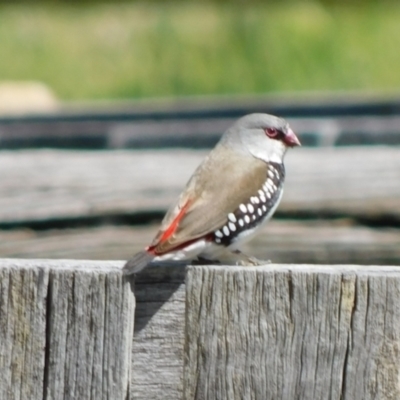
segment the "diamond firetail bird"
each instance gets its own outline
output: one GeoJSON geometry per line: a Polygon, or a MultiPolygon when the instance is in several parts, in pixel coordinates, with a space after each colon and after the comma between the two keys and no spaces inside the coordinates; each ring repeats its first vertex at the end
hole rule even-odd
{"type": "Polygon", "coordinates": [[[241,244],[251,238],[262,225],[271,218],[282,197],[285,174],[283,159],[288,147],[300,146],[300,142],[285,120],[268,114],[257,113],[244,116],[225,132],[215,147],[195,171],[175,204],[169,209],[162,222],[159,230],[152,243],[144,250],[138,253],[124,265],[123,272],[127,275],[139,272],[151,262],[171,260],[193,260],[197,258],[237,265],[259,265],[259,261],[240,252],[239,248],[241,244]]]}

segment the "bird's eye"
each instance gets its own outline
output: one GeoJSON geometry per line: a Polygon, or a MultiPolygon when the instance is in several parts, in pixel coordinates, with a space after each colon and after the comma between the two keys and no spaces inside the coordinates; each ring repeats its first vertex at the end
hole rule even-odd
{"type": "Polygon", "coordinates": [[[273,138],[277,137],[278,133],[278,130],[274,128],[270,127],[266,128],[265,131],[266,135],[267,135],[272,138],[273,138]]]}

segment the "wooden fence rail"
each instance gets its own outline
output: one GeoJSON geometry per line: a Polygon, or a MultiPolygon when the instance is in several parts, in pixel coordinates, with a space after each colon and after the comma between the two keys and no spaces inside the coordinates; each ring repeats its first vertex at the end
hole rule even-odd
{"type": "MultiPolygon", "coordinates": [[[[157,222],[176,199],[191,174],[205,156],[205,151],[174,150],[142,151],[79,152],[46,150],[38,151],[0,152],[0,258],[22,258],[127,259],[151,242],[158,228],[157,222]]],[[[270,259],[279,263],[295,262],[302,263],[335,264],[400,265],[400,147],[359,147],[349,148],[301,148],[288,152],[285,163],[287,174],[283,199],[274,218],[244,250],[262,259],[270,259]]]]}
{"type": "MultiPolygon", "coordinates": [[[[40,151],[0,152],[0,225],[30,223],[38,221],[66,220],[76,218],[104,218],[116,215],[138,214],[146,212],[165,211],[176,198],[195,169],[206,156],[207,152],[182,150],[132,152],[128,151],[104,152],[77,152],[44,150],[40,151]]],[[[291,151],[284,160],[287,171],[285,191],[279,212],[293,212],[323,215],[330,214],[376,218],[384,215],[400,219],[400,147],[362,147],[346,148],[302,148],[291,151]]]]}
{"type": "Polygon", "coordinates": [[[400,268],[371,266],[269,265],[263,267],[183,266],[150,268],[135,279],[124,279],[120,271],[123,262],[19,260],[0,260],[0,399],[7,399],[194,399],[400,399],[400,268]]]}

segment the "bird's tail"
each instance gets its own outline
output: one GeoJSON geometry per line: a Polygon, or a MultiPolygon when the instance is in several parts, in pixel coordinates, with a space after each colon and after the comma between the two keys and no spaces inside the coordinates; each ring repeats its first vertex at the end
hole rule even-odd
{"type": "Polygon", "coordinates": [[[123,273],[124,275],[128,275],[137,273],[146,267],[153,260],[155,256],[152,254],[144,250],[138,253],[131,259],[127,261],[123,268],[123,273]]]}

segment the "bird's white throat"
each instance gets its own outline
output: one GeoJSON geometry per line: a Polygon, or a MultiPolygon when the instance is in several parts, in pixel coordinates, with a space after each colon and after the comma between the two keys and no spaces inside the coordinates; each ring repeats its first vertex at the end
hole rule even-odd
{"type": "Polygon", "coordinates": [[[270,142],[268,146],[255,146],[253,145],[248,147],[249,152],[255,157],[267,163],[272,162],[282,164],[284,156],[287,149],[285,145],[278,141],[273,141],[272,143],[270,142]]]}

